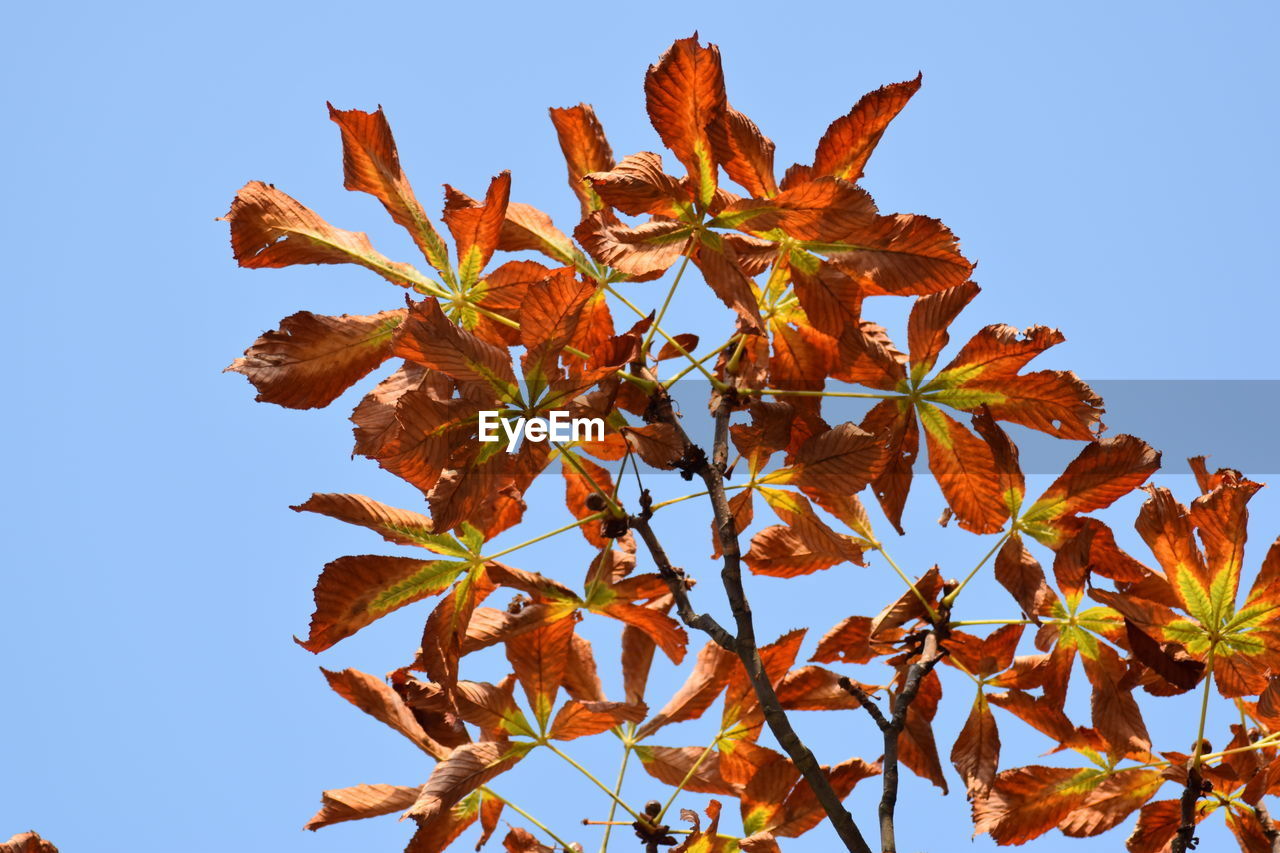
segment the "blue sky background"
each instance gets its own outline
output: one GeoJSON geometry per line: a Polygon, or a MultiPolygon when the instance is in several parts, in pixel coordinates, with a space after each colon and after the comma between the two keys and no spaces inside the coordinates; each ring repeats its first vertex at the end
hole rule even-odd
{"type": "MultiPolygon", "coordinates": [[[[1036,363],[1100,380],[1170,379],[1170,394],[1191,393],[1175,380],[1274,379],[1279,294],[1273,256],[1277,178],[1275,7],[1269,4],[786,4],[763,5],[455,4],[24,4],[9,11],[0,52],[4,98],[7,354],[0,654],[0,838],[33,827],[71,853],[259,853],[399,850],[412,828],[389,817],[301,833],[323,790],[364,782],[419,784],[430,770],[415,749],[329,692],[315,665],[382,673],[403,663],[416,645],[427,606],[408,607],[316,659],[289,639],[307,628],[313,580],[324,562],[346,553],[395,553],[370,533],[287,509],[314,491],[360,492],[413,508],[421,497],[365,460],[349,461],[349,413],[368,381],[321,413],[254,405],[248,383],[219,371],[260,333],[295,311],[367,313],[397,304],[402,293],[354,266],[244,272],[233,265],[221,215],[246,179],[271,181],[342,227],[367,231],[386,255],[412,261],[413,246],[371,198],[342,190],[339,137],[324,106],[387,108],[405,167],[430,213],[445,181],[477,196],[497,170],[514,170],[513,198],[542,206],[567,230],[577,215],[545,108],[593,102],[619,155],[658,146],[643,112],[642,73],[671,41],[695,29],[722,48],[731,99],[777,141],[779,166],[809,158],[821,131],[867,90],[924,72],[924,87],[887,134],[863,182],[884,209],[939,216],[959,234],[985,292],[956,323],[954,341],[991,322],[1059,325],[1069,341],[1036,363]]],[[[753,580],[763,638],[809,623],[818,634],[851,612],[874,612],[900,585],[880,564],[790,581],[753,580]]],[[[1156,446],[1191,443],[1226,466],[1259,450],[1219,429],[1221,420],[1277,414],[1258,383],[1210,408],[1198,396],[1142,430],[1156,446]]],[[[595,850],[576,822],[606,810],[594,791],[539,757],[496,787],[595,850]]],[[[968,809],[959,791],[945,798],[908,779],[899,845],[905,850],[994,849],[986,836],[969,843],[968,809]]],[[[937,562],[959,575],[986,550],[986,542],[934,525],[940,501],[921,484],[894,555],[915,574],[937,562]]],[[[825,761],[880,752],[863,717],[810,715],[801,721],[825,761]]],[[[516,563],[577,583],[586,562],[579,542],[527,550],[516,563]]],[[[1173,701],[1149,720],[1159,749],[1186,749],[1194,732],[1194,703],[1173,701]]],[[[709,577],[705,525],[663,521],[677,560],[709,577]]],[[[1280,528],[1280,502],[1272,488],[1256,497],[1252,567],[1280,528]]],[[[1002,716],[1006,766],[1033,762],[1049,743],[1002,716]]],[[[704,293],[684,287],[670,325],[714,337],[704,293]]],[[[960,728],[972,689],[948,676],[949,706],[936,725],[946,745],[960,728]]],[[[554,525],[560,484],[550,482],[511,543],[554,525]]],[[[1129,825],[1096,841],[1070,842],[1053,833],[1029,850],[1117,850],[1129,825]]],[[[602,739],[569,750],[611,779],[617,753],[602,739]]],[[[989,584],[975,587],[970,615],[1004,616],[1012,607],[989,584]]],[[[609,684],[612,626],[587,623],[609,684]]],[[[858,788],[849,802],[870,831],[877,785],[858,788]]],[[[822,829],[783,846],[791,853],[834,849],[822,829]]],[[[1130,496],[1112,517],[1128,546],[1138,497],[1130,496]]],[[[1192,498],[1181,460],[1167,457],[1170,485],[1192,498]]],[[[663,735],[672,745],[705,744],[706,727],[663,735]]],[[[636,772],[626,796],[641,803],[655,788],[636,772]]],[[[899,329],[906,304],[880,309],[868,312],[899,329]]],[[[1117,433],[1137,422],[1117,409],[1107,421],[1117,433]]],[[[1223,831],[1211,830],[1201,849],[1223,849],[1223,831]]],[[[501,676],[497,657],[472,670],[501,676]]],[[[676,682],[664,669],[654,692],[676,682]]]]}

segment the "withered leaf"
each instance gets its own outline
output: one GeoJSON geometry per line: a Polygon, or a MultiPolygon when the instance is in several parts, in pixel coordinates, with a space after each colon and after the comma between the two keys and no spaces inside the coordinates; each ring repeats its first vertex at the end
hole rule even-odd
{"type": "Polygon", "coordinates": [[[284,318],[278,331],[268,331],[226,369],[246,376],[259,391],[256,400],[298,409],[324,407],[391,356],[396,331],[407,314],[405,308],[366,316],[325,316],[303,311],[284,318]]]}

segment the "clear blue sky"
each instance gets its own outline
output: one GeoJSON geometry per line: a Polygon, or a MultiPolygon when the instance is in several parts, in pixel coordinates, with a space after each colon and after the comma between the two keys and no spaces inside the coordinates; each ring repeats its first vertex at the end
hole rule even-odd
{"type": "MultiPolygon", "coordinates": [[[[1275,268],[1277,13],[1274,4],[731,4],[422,4],[19,4],[5,16],[3,66],[7,355],[0,639],[0,838],[34,827],[70,853],[316,853],[399,850],[411,826],[386,818],[302,833],[322,790],[364,782],[419,783],[429,771],[413,748],[330,693],[315,665],[385,673],[416,647],[424,607],[410,607],[315,659],[289,639],[306,628],[313,579],[324,562],[345,553],[393,553],[370,534],[287,510],[313,491],[351,491],[414,508],[415,494],[367,462],[348,460],[350,393],[325,412],[298,413],[255,403],[244,379],[218,372],[260,333],[294,310],[365,313],[394,305],[401,293],[357,268],[235,269],[220,216],[246,179],[271,181],[343,227],[369,231],[384,253],[412,260],[412,246],[371,199],[342,190],[338,134],[324,106],[387,108],[407,171],[430,210],[444,181],[477,195],[496,171],[514,170],[514,198],[539,204],[568,227],[575,212],[545,108],[587,101],[596,104],[618,155],[658,145],[643,113],[642,73],[664,48],[695,29],[722,47],[731,99],[778,142],[780,164],[808,158],[821,131],[867,90],[924,72],[924,88],[886,136],[864,181],[884,209],[937,215],[959,233],[985,291],[958,323],[958,336],[991,322],[1059,325],[1069,340],[1043,361],[1093,379],[1280,379],[1275,360],[1280,295],[1275,268]]],[[[894,588],[882,569],[844,567],[816,578],[758,584],[763,636],[809,621],[820,632],[851,611],[874,611],[894,588]]],[[[1248,441],[1223,437],[1217,422],[1248,412],[1276,415],[1277,405],[1253,384],[1211,409],[1193,399],[1150,427],[1153,444],[1186,442],[1232,465],[1248,441]]],[[[994,849],[985,836],[969,844],[967,807],[958,791],[943,799],[910,780],[902,850],[994,849]]],[[[502,787],[562,828],[605,807],[551,763],[529,762],[502,787]]],[[[921,488],[908,520],[921,534],[894,547],[916,572],[937,561],[956,574],[983,543],[934,527],[938,499],[921,488]]],[[[805,719],[826,760],[879,753],[864,718],[805,719]]],[[[1256,498],[1253,561],[1280,529],[1280,502],[1272,488],[1256,498]]],[[[1187,747],[1186,703],[1151,723],[1162,749],[1187,747]]],[[[707,566],[702,521],[670,537],[686,566],[707,566]]],[[[1005,724],[1006,762],[1029,763],[1048,743],[1005,724]]],[[[1068,843],[1055,833],[1030,847],[1037,851],[1118,849],[1126,829],[1095,841],[1068,843]]],[[[938,727],[949,744],[972,697],[957,682],[938,727]]],[[[575,753],[611,776],[615,754],[580,746],[575,753]]],[[[522,564],[555,574],[555,548],[530,552],[522,564]]],[[[784,848],[792,853],[833,849],[818,831],[784,848]]],[[[875,782],[850,799],[869,827],[875,782]]],[[[1116,522],[1131,544],[1132,497],[1116,522]]],[[[650,789],[637,773],[627,795],[642,802],[650,789]]],[[[1107,420],[1115,432],[1138,429],[1119,411],[1107,420]]],[[[681,331],[700,329],[690,300],[681,331]]],[[[1201,849],[1224,849],[1219,831],[1201,849]]],[[[558,574],[576,582],[582,562],[558,574]]]]}

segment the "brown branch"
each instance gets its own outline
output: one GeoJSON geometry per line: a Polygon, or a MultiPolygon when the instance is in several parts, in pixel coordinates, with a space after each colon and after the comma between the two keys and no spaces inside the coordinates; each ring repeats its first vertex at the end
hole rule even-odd
{"type": "MultiPolygon", "coordinates": [[[[672,425],[684,446],[688,469],[703,479],[713,509],[715,529],[723,559],[721,579],[735,621],[736,635],[730,648],[741,661],[771,732],[792,761],[822,806],[846,849],[854,853],[872,853],[865,839],[813,754],[796,733],[780,703],[760,657],[756,641],[753,614],[742,583],[740,549],[735,520],[729,508],[723,480],[728,454],[728,424],[732,406],[730,397],[721,396],[715,410],[715,432],[711,459],[690,439],[673,411],[669,395],[660,384],[651,398],[647,419],[672,425]]],[[[641,534],[652,554],[652,544],[642,529],[641,534]]]]}
{"type": "Polygon", "coordinates": [[[1262,833],[1269,843],[1272,853],[1280,853],[1280,831],[1277,830],[1266,806],[1261,801],[1252,807],[1259,822],[1262,833]]]}
{"type": "MultiPolygon", "coordinates": [[[[1262,833],[1268,842],[1272,853],[1280,853],[1280,834],[1266,806],[1260,798],[1258,803],[1253,805],[1252,809],[1259,823],[1262,833]]],[[[1260,751],[1255,750],[1252,754],[1257,768],[1256,772],[1260,773],[1265,772],[1267,762],[1260,751]]],[[[1258,741],[1258,734],[1255,730],[1250,732],[1250,740],[1254,742],[1258,741]]]]}
{"type": "Polygon", "coordinates": [[[856,698],[867,711],[883,734],[884,752],[882,759],[882,796],[879,808],[879,818],[882,853],[896,853],[895,815],[899,784],[899,767],[898,748],[900,736],[905,728],[907,716],[910,706],[918,694],[924,679],[940,661],[943,654],[939,642],[939,634],[945,632],[949,614],[940,614],[939,621],[943,628],[936,627],[927,634],[918,660],[908,668],[901,690],[890,701],[891,717],[887,718],[871,697],[850,679],[843,677],[838,682],[840,687],[856,698]]]}
{"type": "Polygon", "coordinates": [[[710,636],[714,642],[730,652],[736,652],[736,641],[733,635],[709,614],[696,612],[689,597],[684,572],[672,565],[647,518],[639,516],[630,516],[629,521],[630,527],[639,533],[650,553],[661,575],[666,582],[674,597],[678,613],[685,624],[710,636]]]}
{"type": "Polygon", "coordinates": [[[1171,853],[1186,853],[1196,847],[1198,840],[1195,834],[1196,824],[1196,807],[1199,799],[1204,790],[1204,781],[1200,773],[1198,756],[1188,763],[1188,777],[1180,799],[1181,823],[1171,844],[1171,853]]]}

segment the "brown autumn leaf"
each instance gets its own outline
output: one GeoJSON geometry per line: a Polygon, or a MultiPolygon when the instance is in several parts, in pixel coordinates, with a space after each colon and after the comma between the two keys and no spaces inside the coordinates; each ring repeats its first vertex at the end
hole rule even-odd
{"type": "Polygon", "coordinates": [[[417,821],[419,828],[405,848],[405,853],[442,853],[464,832],[478,820],[482,797],[480,792],[475,792],[456,803],[448,809],[427,820],[417,821]]]}
{"type": "Polygon", "coordinates": [[[13,835],[9,840],[0,844],[0,853],[58,853],[58,848],[50,842],[42,838],[34,830],[13,835]]]}
{"type": "Polygon", "coordinates": [[[583,701],[572,698],[560,707],[550,725],[547,736],[552,739],[565,741],[601,733],[627,722],[640,723],[645,717],[648,709],[642,704],[635,704],[601,701],[583,701]]]}
{"type": "Polygon", "coordinates": [[[458,716],[467,722],[479,727],[486,739],[499,740],[511,735],[520,735],[535,737],[536,733],[516,704],[513,693],[515,681],[513,676],[509,676],[497,684],[480,682],[458,681],[454,687],[453,697],[458,716]]]}
{"type": "Polygon", "coordinates": [[[854,183],[861,178],[866,164],[888,125],[899,113],[921,85],[922,76],[918,75],[913,80],[887,85],[863,96],[848,113],[832,122],[817,147],[811,172],[813,176],[831,175],[854,183]]]}
{"type": "Polygon", "coordinates": [[[1009,537],[996,555],[994,573],[997,580],[1014,598],[1028,619],[1036,620],[1048,614],[1057,597],[1046,582],[1043,569],[1028,549],[1022,537],[1015,533],[1009,537]]]}
{"type": "MultiPolygon", "coordinates": [[[[666,218],[678,218],[690,210],[692,201],[687,190],[679,180],[664,171],[661,155],[653,152],[640,152],[625,157],[610,170],[590,173],[585,179],[593,191],[608,205],[632,216],[648,214],[666,218]]],[[[599,210],[591,216],[584,217],[584,222],[593,219],[598,223],[608,223],[616,220],[599,210]]]]}
{"type": "Polygon", "coordinates": [[[412,666],[416,669],[424,672],[433,680],[450,689],[457,680],[459,662],[472,618],[479,605],[497,588],[497,583],[489,578],[488,573],[473,570],[462,576],[449,593],[443,596],[426,621],[417,657],[412,666]]]}
{"type": "Polygon", "coordinates": [[[491,741],[466,744],[455,749],[443,760],[436,765],[420,792],[417,800],[405,814],[424,824],[434,819],[451,808],[471,791],[511,768],[523,758],[533,745],[526,743],[514,744],[491,741]]]}
{"type": "Polygon", "coordinates": [[[585,176],[594,172],[606,172],[613,169],[614,163],[612,152],[602,127],[591,106],[581,103],[573,107],[563,108],[551,108],[549,112],[566,162],[570,187],[578,197],[581,205],[583,218],[602,207],[602,201],[584,181],[585,176]]]}
{"type": "Polygon", "coordinates": [[[1108,776],[1092,790],[1084,805],[1071,813],[1059,823],[1058,827],[1067,837],[1091,837],[1107,831],[1115,827],[1149,800],[1163,784],[1165,780],[1158,769],[1126,768],[1108,776]]]}
{"type": "Polygon", "coordinates": [[[529,831],[519,827],[512,827],[503,840],[503,846],[506,853],[554,853],[554,849],[542,844],[529,831]]]}
{"type": "Polygon", "coordinates": [[[972,801],[975,834],[988,833],[1000,845],[1022,844],[1051,830],[1087,802],[1092,791],[1101,782],[1101,774],[1096,771],[1044,766],[1027,766],[1004,771],[997,775],[988,796],[972,801]]]}
{"type": "Polygon", "coordinates": [[[511,179],[509,172],[505,171],[492,178],[484,202],[479,202],[445,185],[446,203],[443,218],[454,239],[458,265],[458,274],[463,286],[474,285],[500,243],[508,209],[511,179]]]}
{"type": "Polygon", "coordinates": [[[342,557],[326,565],[315,587],[315,606],[308,639],[296,641],[309,651],[317,654],[385,615],[406,605],[442,593],[467,566],[463,563],[445,560],[423,560],[401,557],[362,555],[342,557]]]}
{"type": "Polygon", "coordinates": [[[628,427],[622,432],[628,445],[644,462],[656,468],[667,469],[673,468],[684,455],[684,443],[674,427],[666,423],[654,423],[639,427],[628,427]]]}
{"type": "Polygon", "coordinates": [[[571,698],[588,702],[604,702],[606,698],[590,642],[575,632],[570,643],[562,685],[571,698]]]}
{"type": "Polygon", "coordinates": [[[528,632],[509,638],[505,644],[508,658],[540,725],[545,724],[550,717],[557,693],[564,679],[567,659],[576,620],[570,615],[544,624],[528,632]]]}
{"type": "Polygon", "coordinates": [[[738,664],[736,656],[709,641],[699,652],[692,669],[681,687],[661,709],[636,731],[637,739],[648,737],[666,725],[700,717],[725,689],[732,671],[738,664]]]}
{"type": "Polygon", "coordinates": [[[646,106],[651,122],[665,146],[672,150],[686,168],[695,188],[695,194],[703,206],[709,206],[715,194],[717,179],[717,164],[711,139],[711,128],[720,122],[727,105],[719,51],[715,45],[700,46],[696,33],[691,38],[677,40],[648,72],[645,81],[646,106]]]}
{"type": "Polygon", "coordinates": [[[721,753],[715,750],[708,751],[704,746],[672,747],[641,744],[635,747],[635,752],[647,773],[662,783],[673,786],[684,784],[685,790],[692,792],[736,797],[740,788],[724,778],[720,767],[721,753]]]}
{"type": "Polygon", "coordinates": [[[366,192],[377,198],[395,221],[407,230],[430,264],[448,280],[452,277],[445,245],[416,198],[407,178],[402,172],[392,132],[381,107],[373,113],[356,110],[338,110],[328,103],[330,118],[340,127],[343,144],[344,187],[349,190],[366,192]]]}
{"type": "Polygon", "coordinates": [[[463,557],[467,555],[466,549],[453,537],[436,534],[430,518],[419,513],[388,506],[363,495],[328,493],[315,493],[303,504],[289,507],[298,512],[312,512],[368,528],[378,533],[387,541],[395,544],[419,546],[448,556],[463,557]]]}
{"type": "Polygon", "coordinates": [[[952,762],[965,784],[971,798],[980,798],[986,796],[995,777],[999,760],[1001,744],[995,719],[992,714],[984,692],[979,689],[969,715],[953,746],[950,757],[952,762]]]}
{"type": "MultiPolygon", "coordinates": [[[[819,666],[804,666],[788,671],[776,689],[776,694],[781,707],[790,710],[842,710],[860,707],[861,703],[851,694],[840,686],[843,676],[819,666]]],[[[868,696],[873,694],[879,689],[870,685],[857,684],[868,696]]]]}
{"type": "Polygon", "coordinates": [[[327,223],[313,211],[286,194],[261,181],[250,181],[237,194],[225,219],[230,222],[233,253],[240,266],[247,268],[283,267],[298,264],[328,264],[351,263],[363,266],[395,284],[406,287],[431,286],[429,280],[409,265],[392,261],[374,249],[365,233],[342,230],[327,223]]]}
{"type": "Polygon", "coordinates": [[[899,756],[901,763],[918,776],[929,781],[942,790],[943,794],[949,793],[932,727],[942,696],[941,682],[936,671],[931,671],[924,678],[915,699],[908,707],[903,731],[899,738],[899,756]]]}
{"type": "Polygon", "coordinates": [[[454,324],[443,313],[435,299],[429,298],[412,305],[395,345],[394,354],[407,360],[440,372],[491,398],[501,393],[509,393],[517,386],[510,356],[506,350],[479,338],[454,324]]]}
{"type": "Polygon", "coordinates": [[[586,217],[575,231],[575,237],[595,260],[628,275],[634,281],[646,281],[660,276],[681,258],[690,242],[688,227],[679,222],[671,220],[656,220],[633,227],[608,219],[601,211],[586,217]]]}
{"type": "Polygon", "coordinates": [[[767,198],[775,196],[779,191],[774,177],[774,143],[765,136],[751,119],[726,103],[719,120],[712,123],[708,129],[714,155],[730,178],[756,197],[767,198]]]}
{"type": "Polygon", "coordinates": [[[371,675],[353,669],[330,671],[320,668],[333,690],[357,707],[405,736],[426,753],[440,759],[449,753],[449,749],[434,740],[422,727],[397,693],[383,681],[371,675]]]}
{"type": "Polygon", "coordinates": [[[363,784],[347,788],[322,791],[322,807],[303,827],[311,831],[340,822],[383,815],[406,809],[416,802],[420,788],[380,784],[363,784]]]}
{"type": "Polygon", "coordinates": [[[225,370],[246,375],[259,392],[256,400],[298,409],[324,407],[391,356],[396,331],[406,315],[405,308],[366,316],[325,316],[302,311],[283,319],[279,330],[266,332],[225,370]]]}

